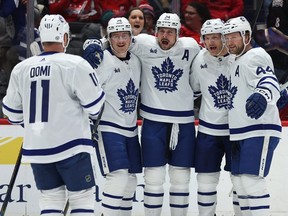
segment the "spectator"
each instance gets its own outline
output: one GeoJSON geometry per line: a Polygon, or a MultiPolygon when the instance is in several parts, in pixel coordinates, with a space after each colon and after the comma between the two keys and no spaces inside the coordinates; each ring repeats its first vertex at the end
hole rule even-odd
{"type": "Polygon", "coordinates": [[[19,45],[19,39],[22,35],[26,25],[26,8],[27,0],[21,0],[17,2],[12,1],[8,0],[2,0],[0,7],[0,17],[2,17],[6,18],[10,16],[12,17],[13,21],[14,29],[15,31],[13,39],[13,45],[19,45]]]}
{"type": "Polygon", "coordinates": [[[195,39],[198,43],[199,44],[201,43],[200,38],[200,31],[203,24],[206,20],[211,19],[211,16],[208,8],[204,5],[200,3],[194,2],[187,5],[184,12],[184,19],[182,22],[182,24],[180,32],[180,37],[191,37],[195,39]]]}
{"type": "Polygon", "coordinates": [[[263,8],[264,16],[264,20],[267,20],[267,17],[269,13],[269,8],[273,0],[263,0],[263,8]]]}
{"type": "MultiPolygon", "coordinates": [[[[264,26],[256,31],[254,36],[255,40],[259,45],[267,50],[273,60],[274,68],[276,76],[281,84],[287,83],[288,77],[288,51],[287,47],[288,23],[288,0],[280,1],[273,0],[269,8],[269,13],[267,19],[267,26],[264,26]]],[[[288,120],[288,107],[286,106],[285,108],[280,110],[280,116],[282,120],[288,120]]]]}
{"type": "MultiPolygon", "coordinates": [[[[269,13],[267,17],[267,28],[273,27],[278,30],[280,30],[283,34],[288,35],[288,0],[279,1],[273,0],[269,8],[269,13]]],[[[277,50],[268,51],[269,54],[272,58],[275,70],[275,73],[280,83],[285,83],[288,79],[288,56],[285,54],[277,50]]]]}
{"type": "Polygon", "coordinates": [[[8,61],[8,52],[11,47],[13,43],[13,39],[15,35],[15,31],[13,19],[11,14],[5,13],[3,12],[6,12],[4,5],[8,2],[4,2],[4,0],[0,1],[0,118],[4,117],[2,110],[2,102],[3,98],[6,94],[6,92],[8,85],[10,74],[12,69],[14,65],[10,64],[12,63],[8,61]]]}
{"type": "Polygon", "coordinates": [[[155,15],[153,7],[148,4],[141,4],[143,5],[139,5],[139,7],[144,13],[145,19],[145,23],[143,33],[148,33],[146,34],[154,35],[155,33],[155,21],[156,23],[155,15]]]}
{"type": "Polygon", "coordinates": [[[146,1],[148,0],[112,0],[98,0],[98,2],[103,12],[104,12],[108,10],[112,10],[115,14],[119,14],[119,16],[125,15],[131,8],[136,7],[141,4],[149,3],[146,1]]]}
{"type": "Polygon", "coordinates": [[[51,14],[61,14],[67,21],[68,22],[99,22],[100,19],[102,14],[102,9],[99,5],[99,4],[98,0],[72,0],[74,1],[68,0],[50,0],[49,3],[49,9],[51,14]]]}
{"type": "Polygon", "coordinates": [[[243,0],[212,0],[214,1],[208,0],[182,0],[181,5],[182,3],[181,9],[182,7],[182,13],[184,13],[186,6],[191,2],[196,2],[201,3],[206,5],[210,12],[212,18],[220,18],[220,19],[225,21],[231,18],[243,15],[244,9],[244,4],[243,0]]]}
{"type": "Polygon", "coordinates": [[[104,12],[100,20],[101,28],[101,38],[107,35],[107,28],[109,20],[114,17],[117,17],[113,11],[112,10],[108,10],[104,12]]]}
{"type": "Polygon", "coordinates": [[[40,37],[38,29],[40,24],[40,22],[43,16],[46,15],[47,10],[42,11],[37,7],[39,6],[35,6],[34,9],[34,42],[36,42],[37,43],[32,43],[33,48],[27,44],[27,29],[29,29],[25,26],[21,35],[19,35],[19,45],[14,46],[12,50],[17,49],[13,52],[16,52],[19,56],[19,61],[22,61],[27,58],[27,47],[28,49],[31,47],[32,55],[36,55],[43,51],[42,46],[40,41],[40,37]],[[36,51],[34,50],[35,46],[38,50],[36,51]]]}
{"type": "Polygon", "coordinates": [[[13,39],[15,34],[14,27],[13,23],[12,16],[9,16],[5,18],[0,16],[0,68],[4,69],[6,71],[12,70],[13,65],[9,65],[9,62],[7,62],[7,58],[8,54],[7,53],[13,43],[13,39]]]}
{"type": "Polygon", "coordinates": [[[3,98],[6,94],[6,91],[8,86],[10,75],[12,68],[11,64],[7,61],[7,53],[12,43],[12,37],[9,36],[6,31],[5,19],[2,17],[0,17],[0,118],[3,118],[2,106],[2,102],[3,98]]]}
{"type": "Polygon", "coordinates": [[[161,14],[165,13],[166,12],[170,12],[172,11],[171,8],[170,0],[148,0],[148,4],[152,6],[154,10],[155,15],[155,19],[157,20],[161,14]]]}
{"type": "Polygon", "coordinates": [[[129,10],[125,17],[127,18],[132,28],[132,32],[133,36],[135,36],[141,33],[143,30],[145,23],[145,19],[144,12],[138,7],[134,7],[129,10]]]}
{"type": "MultiPolygon", "coordinates": [[[[6,95],[6,91],[8,86],[10,75],[10,73],[9,73],[2,68],[0,66],[0,118],[4,118],[4,115],[2,109],[2,101],[5,95],[6,95]]],[[[0,54],[1,56],[1,52],[0,50],[0,54]]],[[[1,63],[2,65],[2,62],[1,63]]]]}

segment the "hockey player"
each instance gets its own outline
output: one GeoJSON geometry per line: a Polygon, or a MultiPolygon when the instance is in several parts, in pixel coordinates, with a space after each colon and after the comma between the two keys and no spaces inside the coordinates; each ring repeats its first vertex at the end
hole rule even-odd
{"type": "MultiPolygon", "coordinates": [[[[164,193],[163,185],[165,181],[167,164],[169,164],[168,170],[171,184],[170,189],[170,207],[172,216],[183,216],[187,215],[189,203],[189,195],[190,169],[193,165],[194,159],[194,147],[195,137],[194,114],[193,109],[194,103],[193,92],[189,78],[191,65],[193,60],[198,53],[200,49],[196,41],[192,38],[179,38],[180,20],[176,14],[168,13],[164,13],[158,19],[156,25],[156,37],[151,35],[143,34],[136,36],[131,49],[140,59],[142,64],[141,87],[141,95],[140,114],[143,118],[143,122],[141,134],[141,147],[143,159],[145,188],[144,189],[144,206],[146,216],[160,216],[162,209],[164,193]]],[[[99,45],[91,43],[84,52],[84,55],[91,64],[96,68],[100,60],[95,53],[99,49],[99,45]]]]}
{"type": "Polygon", "coordinates": [[[24,136],[22,162],[31,163],[36,185],[41,194],[39,202],[42,215],[63,216],[63,209],[67,199],[70,201],[71,216],[94,216],[95,195],[93,190],[95,185],[94,174],[94,165],[90,162],[95,152],[91,136],[88,116],[96,119],[105,99],[105,94],[98,83],[98,79],[92,67],[81,57],[64,53],[69,41],[69,25],[61,15],[47,15],[42,18],[39,29],[41,40],[45,53],[27,59],[15,66],[12,72],[7,93],[3,101],[3,111],[12,124],[24,124],[25,129],[24,136]]]}
{"type": "Polygon", "coordinates": [[[98,77],[106,95],[105,106],[98,129],[99,140],[98,141],[98,152],[100,167],[106,177],[103,190],[102,207],[102,212],[104,216],[127,216],[132,214],[132,203],[137,184],[136,173],[142,173],[141,153],[138,135],[137,116],[137,104],[138,100],[141,71],[141,65],[138,57],[128,51],[132,40],[132,30],[131,26],[126,18],[122,17],[119,18],[112,18],[109,22],[107,28],[107,35],[110,46],[104,52],[104,59],[96,70],[98,77]]]}
{"type": "Polygon", "coordinates": [[[230,88],[230,79],[229,66],[232,60],[225,47],[222,35],[222,29],[224,25],[223,21],[219,19],[210,19],[203,24],[201,30],[201,42],[207,49],[202,49],[195,59],[192,66],[192,73],[191,80],[195,96],[202,95],[201,102],[201,106],[199,112],[199,123],[195,154],[195,170],[197,174],[198,194],[197,192],[199,216],[211,216],[215,214],[217,201],[217,187],[220,175],[222,158],[225,154],[225,163],[224,170],[231,171],[231,144],[229,140],[228,111],[231,107],[229,101],[229,97],[231,93],[230,88]]]}
{"type": "Polygon", "coordinates": [[[180,25],[180,19],[176,14],[168,13],[164,13],[158,19],[156,25],[156,37],[149,35],[141,34],[136,37],[134,46],[131,51],[138,55],[142,62],[141,93],[141,97],[140,114],[143,118],[141,138],[142,151],[144,168],[144,180],[145,182],[144,195],[145,216],[156,216],[161,214],[164,192],[163,185],[165,181],[166,171],[166,164],[169,164],[168,169],[170,181],[169,199],[170,203],[171,216],[187,215],[189,204],[189,195],[190,169],[194,164],[195,129],[194,122],[194,114],[193,110],[194,104],[193,92],[189,78],[191,64],[200,49],[196,41],[192,38],[179,38],[180,25]]]}
{"type": "Polygon", "coordinates": [[[262,47],[252,48],[250,43],[251,37],[251,26],[245,17],[241,16],[227,21],[224,26],[222,32],[225,38],[225,43],[230,52],[236,56],[234,61],[230,70],[231,78],[230,93],[231,91],[230,104],[231,108],[228,114],[230,134],[230,138],[232,141],[232,159],[231,163],[232,183],[238,198],[242,216],[269,216],[270,206],[270,198],[265,179],[269,172],[274,150],[278,145],[281,134],[281,125],[278,110],[276,103],[279,97],[279,84],[274,72],[273,64],[271,58],[262,47]]]}

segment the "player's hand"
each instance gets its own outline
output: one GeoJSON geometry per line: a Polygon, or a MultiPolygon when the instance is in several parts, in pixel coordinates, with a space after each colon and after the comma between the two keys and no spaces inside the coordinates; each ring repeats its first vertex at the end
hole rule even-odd
{"type": "Polygon", "coordinates": [[[96,70],[103,59],[103,53],[101,41],[97,39],[88,39],[84,42],[83,46],[83,50],[84,50],[83,54],[83,58],[88,61],[91,66],[95,69],[96,67],[96,70]]]}
{"type": "Polygon", "coordinates": [[[98,135],[97,129],[93,120],[91,119],[89,119],[91,134],[91,138],[94,143],[97,143],[98,141],[99,136],[98,135]]]}
{"type": "Polygon", "coordinates": [[[265,111],[267,107],[267,101],[266,99],[261,93],[255,92],[246,100],[246,113],[248,117],[252,118],[257,119],[261,117],[265,111]]]}
{"type": "Polygon", "coordinates": [[[277,102],[277,106],[279,110],[283,109],[288,103],[288,96],[287,89],[283,89],[280,93],[280,97],[277,102]]]}

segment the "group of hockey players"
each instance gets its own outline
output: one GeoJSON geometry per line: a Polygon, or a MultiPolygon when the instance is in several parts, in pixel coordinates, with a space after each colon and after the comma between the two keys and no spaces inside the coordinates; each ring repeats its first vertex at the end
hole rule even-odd
{"type": "Polygon", "coordinates": [[[268,174],[274,152],[281,136],[281,127],[277,103],[280,96],[280,87],[273,71],[273,64],[269,55],[261,48],[251,48],[251,26],[244,16],[236,17],[224,22],[219,19],[206,20],[201,29],[201,40],[205,48],[201,48],[193,38],[179,37],[181,24],[178,15],[171,13],[163,13],[156,22],[155,36],[146,34],[132,35],[131,25],[125,17],[113,18],[108,22],[107,37],[100,40],[90,39],[85,42],[83,58],[64,53],[69,41],[69,26],[61,15],[47,15],[42,18],[39,30],[44,52],[19,63],[13,70],[6,96],[3,101],[3,110],[11,122],[17,124],[24,124],[25,132],[23,148],[23,161],[31,163],[36,184],[41,193],[40,203],[41,215],[54,216],[63,216],[63,209],[68,198],[72,216],[94,216],[95,197],[93,193],[95,166],[97,159],[105,179],[103,188],[102,207],[101,212],[103,216],[132,215],[132,203],[137,184],[136,173],[144,173],[144,216],[160,216],[163,206],[164,186],[167,170],[170,179],[169,200],[171,216],[187,216],[189,206],[189,187],[191,176],[191,168],[196,168],[198,189],[197,196],[199,216],[215,216],[217,199],[217,186],[219,181],[222,159],[225,154],[225,170],[231,172],[231,179],[233,187],[233,207],[236,216],[269,216],[270,198],[265,179],[268,174]],[[195,132],[194,115],[194,100],[201,96],[198,133],[195,132]],[[139,107],[142,120],[141,140],[138,138],[137,109],[139,97],[141,98],[139,107]]]}

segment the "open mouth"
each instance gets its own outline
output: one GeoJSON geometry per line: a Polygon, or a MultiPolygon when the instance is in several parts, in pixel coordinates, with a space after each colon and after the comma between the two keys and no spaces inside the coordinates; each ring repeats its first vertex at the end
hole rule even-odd
{"type": "Polygon", "coordinates": [[[169,41],[164,39],[165,40],[161,40],[161,43],[164,45],[168,45],[169,43],[169,41]]]}
{"type": "Polygon", "coordinates": [[[214,51],[218,48],[215,46],[211,46],[208,48],[212,51],[214,51]]]}
{"type": "Polygon", "coordinates": [[[135,23],[134,28],[138,28],[136,29],[140,28],[140,25],[136,24],[135,23]]]}

